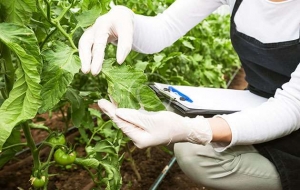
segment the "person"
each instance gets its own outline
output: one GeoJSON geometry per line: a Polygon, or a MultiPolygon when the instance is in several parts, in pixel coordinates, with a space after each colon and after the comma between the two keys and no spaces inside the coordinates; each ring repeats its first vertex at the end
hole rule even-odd
{"type": "Polygon", "coordinates": [[[117,62],[121,64],[131,50],[147,54],[158,52],[172,44],[219,7],[224,4],[229,5],[231,13],[231,22],[230,33],[232,44],[239,57],[246,74],[245,78],[248,83],[248,89],[253,93],[268,98],[268,101],[257,107],[230,114],[222,114],[207,118],[199,116],[192,118],[181,116],[169,111],[151,112],[139,110],[120,108],[106,100],[98,100],[99,107],[130,137],[137,147],[142,148],[164,144],[175,143],[174,150],[177,161],[183,172],[196,182],[205,186],[217,189],[273,189],[298,189],[300,185],[300,114],[300,41],[300,0],[177,0],[161,14],[152,17],[135,14],[128,8],[121,6],[115,6],[106,14],[98,18],[93,25],[84,32],[79,43],[79,53],[82,63],[82,71],[86,73],[90,72],[94,75],[98,74],[101,70],[106,44],[111,42],[117,44],[117,62]]]}

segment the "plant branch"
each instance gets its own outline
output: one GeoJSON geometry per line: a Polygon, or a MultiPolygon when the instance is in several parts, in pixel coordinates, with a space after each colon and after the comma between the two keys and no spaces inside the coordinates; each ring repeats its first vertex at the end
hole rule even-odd
{"type": "Polygon", "coordinates": [[[22,128],[27,142],[27,145],[30,149],[32,153],[34,165],[33,166],[33,171],[38,170],[40,168],[39,151],[37,148],[32,136],[30,128],[27,122],[26,122],[22,124],[22,128]]]}
{"type": "Polygon", "coordinates": [[[51,18],[49,21],[48,18],[45,12],[42,7],[41,2],[40,4],[40,0],[36,0],[36,3],[38,8],[42,14],[45,19],[52,25],[55,25],[51,22],[51,18]]]}
{"type": "Polygon", "coordinates": [[[51,9],[50,11],[51,6],[51,2],[47,0],[45,0],[45,1],[47,5],[47,16],[48,20],[51,20],[51,9]]]}
{"type": "Polygon", "coordinates": [[[82,166],[89,174],[90,175],[92,179],[95,184],[99,184],[98,183],[95,178],[94,174],[92,173],[90,169],[85,166],[82,166]]]}
{"type": "Polygon", "coordinates": [[[2,148],[2,151],[4,151],[8,149],[9,149],[20,146],[25,146],[28,144],[26,143],[18,143],[16,144],[15,144],[2,148]]]}
{"type": "Polygon", "coordinates": [[[57,30],[57,28],[56,28],[50,32],[46,37],[45,39],[40,46],[41,51],[42,50],[44,46],[49,39],[57,30]]]}
{"type": "Polygon", "coordinates": [[[53,20],[59,22],[70,9],[72,8],[73,4],[73,2],[71,5],[63,9],[63,12],[56,18],[53,20]]]}
{"type": "Polygon", "coordinates": [[[58,29],[67,39],[69,42],[71,46],[76,52],[78,51],[76,46],[73,41],[71,37],[62,27],[60,23],[60,21],[67,12],[69,11],[73,4],[72,4],[63,11],[56,19],[52,19],[51,16],[52,15],[47,15],[48,13],[50,14],[51,12],[52,11],[48,11],[51,7],[51,5],[47,0],[43,0],[46,2],[47,6],[47,14],[45,12],[43,9],[39,0],[37,0],[37,5],[45,19],[52,25],[58,29]]]}
{"type": "Polygon", "coordinates": [[[111,123],[113,122],[110,120],[106,122],[101,126],[101,127],[94,131],[89,140],[87,144],[86,143],[86,147],[88,147],[96,134],[103,129],[103,125],[105,125],[110,122],[111,123]]]}
{"type": "Polygon", "coordinates": [[[56,147],[52,147],[48,156],[47,160],[41,167],[42,169],[45,168],[51,164],[51,159],[53,155],[55,148],[56,147]]]}
{"type": "Polygon", "coordinates": [[[69,126],[69,122],[68,118],[66,118],[64,111],[61,107],[59,109],[62,115],[63,119],[65,123],[65,130],[63,131],[67,131],[67,130],[69,126]]]}
{"type": "Polygon", "coordinates": [[[134,172],[137,177],[137,180],[140,181],[141,181],[141,176],[137,169],[135,162],[132,156],[131,151],[128,144],[126,144],[126,149],[128,153],[129,158],[128,159],[130,163],[131,167],[132,168],[134,172]]]}
{"type": "Polygon", "coordinates": [[[30,123],[28,124],[31,129],[37,129],[41,130],[46,131],[49,133],[51,133],[51,130],[47,127],[43,125],[34,123],[30,123]]]}
{"type": "Polygon", "coordinates": [[[67,33],[62,27],[59,21],[55,21],[54,24],[59,31],[65,36],[74,50],[78,51],[76,46],[73,41],[70,35],[68,34],[67,33]]]}

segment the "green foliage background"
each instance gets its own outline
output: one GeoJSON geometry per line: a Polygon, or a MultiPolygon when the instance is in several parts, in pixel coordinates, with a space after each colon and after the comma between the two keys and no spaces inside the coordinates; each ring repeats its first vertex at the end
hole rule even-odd
{"type": "MultiPolygon", "coordinates": [[[[136,55],[133,51],[127,60],[136,64],[142,68],[146,68],[145,71],[149,76],[149,81],[166,82],[173,84],[226,88],[226,84],[230,79],[235,70],[239,68],[240,64],[236,54],[231,45],[229,29],[230,27],[230,15],[225,15],[213,14],[209,16],[171,46],[163,50],[162,52],[147,56],[143,55],[136,55]]],[[[131,8],[137,14],[153,16],[162,12],[175,1],[173,0],[142,1],[128,0],[130,1],[121,0],[114,0],[115,4],[124,5],[131,8]]]]}

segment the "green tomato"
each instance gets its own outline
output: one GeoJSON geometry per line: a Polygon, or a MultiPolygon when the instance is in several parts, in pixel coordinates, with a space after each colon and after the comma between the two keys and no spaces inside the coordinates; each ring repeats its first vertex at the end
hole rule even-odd
{"type": "Polygon", "coordinates": [[[31,185],[36,188],[39,188],[44,187],[46,179],[45,176],[40,177],[42,178],[32,177],[31,176],[30,182],[31,180],[31,185]]]}
{"type": "Polygon", "coordinates": [[[54,158],[55,162],[61,165],[69,165],[73,163],[75,161],[76,157],[76,153],[75,151],[69,152],[64,151],[62,148],[60,148],[56,150],[54,154],[54,158]]]}
{"type": "Polygon", "coordinates": [[[48,142],[54,145],[65,145],[66,143],[66,139],[64,135],[62,134],[57,134],[59,135],[52,136],[52,137],[48,139],[48,142]]]}

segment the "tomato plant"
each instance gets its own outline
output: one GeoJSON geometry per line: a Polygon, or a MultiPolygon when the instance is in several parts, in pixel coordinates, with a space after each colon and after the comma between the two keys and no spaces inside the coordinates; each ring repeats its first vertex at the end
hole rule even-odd
{"type": "MultiPolygon", "coordinates": [[[[129,64],[120,66],[116,65],[114,58],[105,60],[102,74],[97,77],[88,75],[84,76],[79,72],[80,64],[77,46],[79,38],[85,29],[91,25],[100,14],[106,13],[109,9],[110,0],[26,0],[26,2],[20,0],[12,1],[0,0],[0,101],[0,148],[1,152],[0,163],[1,168],[7,162],[24,146],[30,147],[33,158],[33,171],[42,170],[47,174],[49,167],[53,164],[51,160],[56,147],[52,146],[46,161],[40,159],[39,152],[46,144],[64,144],[59,137],[50,138],[49,142],[41,143],[38,147],[34,142],[31,132],[32,128],[45,130],[45,126],[32,125],[32,120],[37,114],[48,113],[52,111],[60,110],[66,123],[66,131],[70,121],[77,127],[84,141],[88,144],[87,149],[92,157],[101,161],[99,178],[104,178],[108,175],[119,172],[120,164],[118,155],[123,137],[119,131],[117,136],[110,140],[106,139],[106,134],[100,134],[98,128],[106,124],[100,123],[96,127],[93,121],[94,115],[88,109],[90,104],[101,98],[105,98],[108,94],[123,107],[136,108],[144,107],[149,110],[160,110],[165,108],[152,90],[147,85],[147,78],[143,71],[136,69],[129,64]],[[87,88],[76,88],[77,81],[82,84],[87,79],[93,81],[87,88]],[[21,142],[21,130],[27,142],[21,142]],[[117,94],[127,94],[124,100],[117,94]],[[103,176],[103,169],[108,172],[103,176]],[[90,131],[93,135],[89,137],[90,131]],[[98,142],[94,140],[97,136],[98,142]],[[107,147],[102,149],[101,145],[107,147]]],[[[114,179],[110,177],[104,182],[110,188],[118,189],[121,184],[121,175],[115,175],[114,179]]],[[[52,132],[46,129],[51,137],[52,132]]],[[[118,130],[114,128],[109,130],[118,130]]]]}

